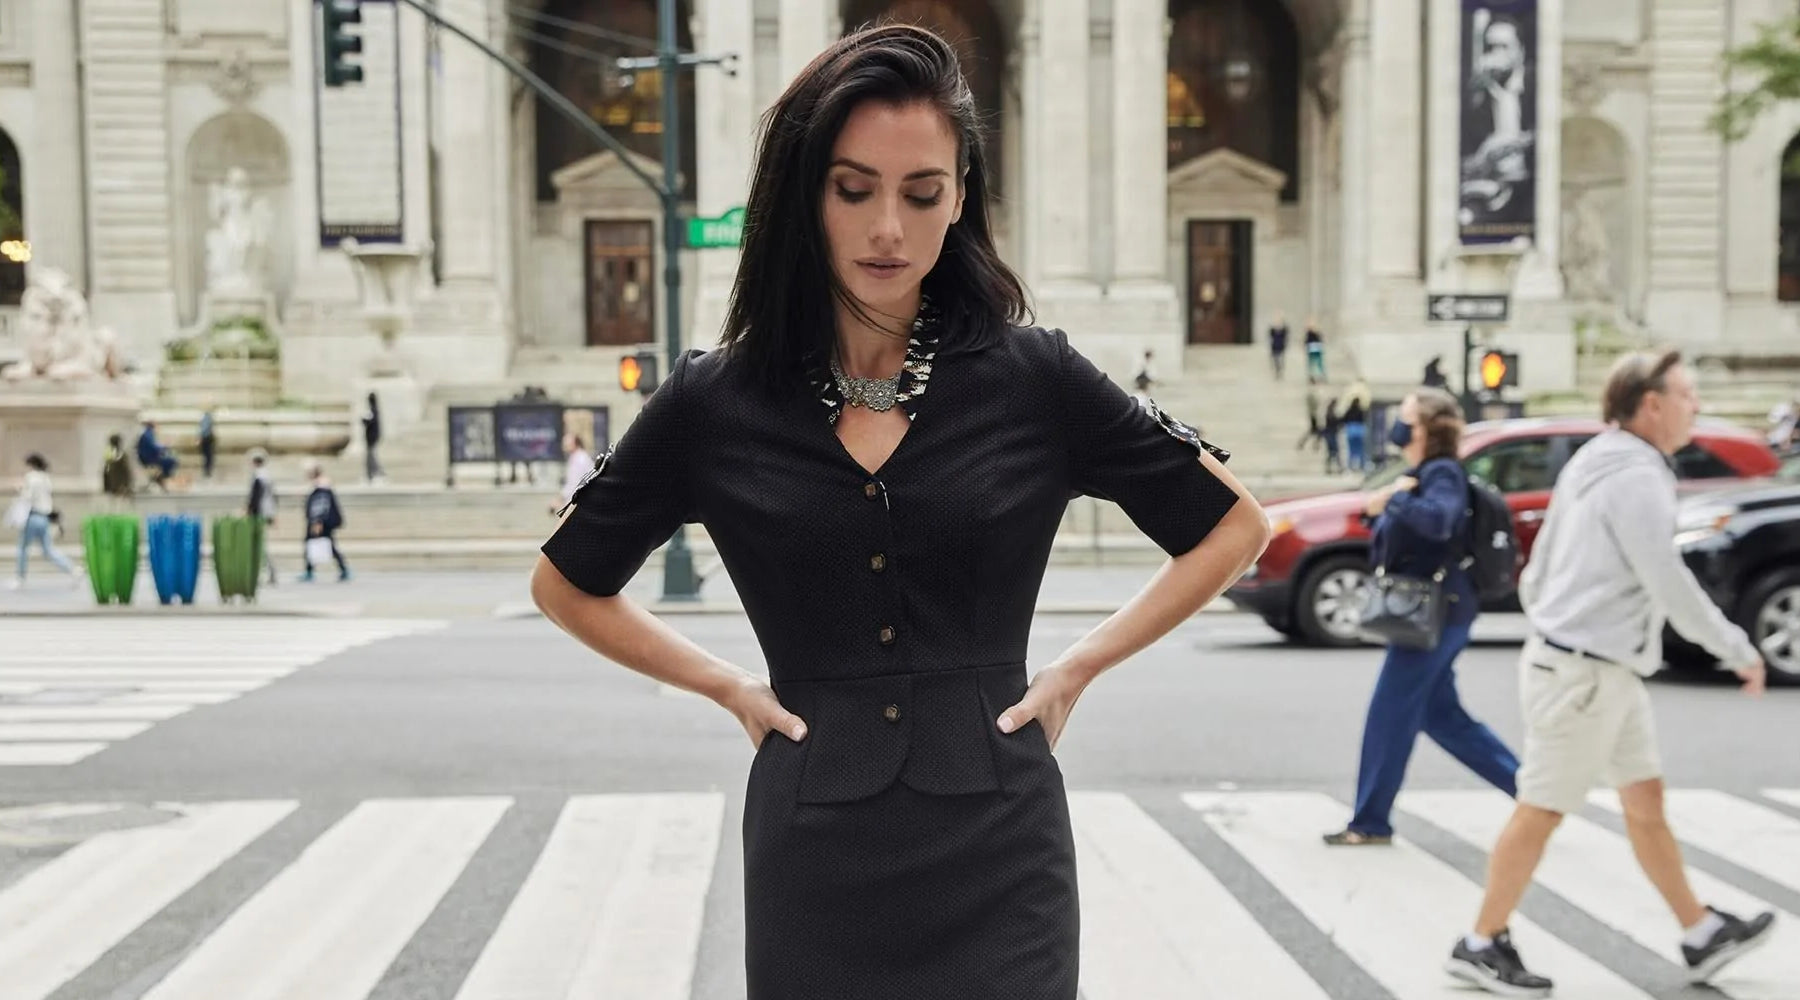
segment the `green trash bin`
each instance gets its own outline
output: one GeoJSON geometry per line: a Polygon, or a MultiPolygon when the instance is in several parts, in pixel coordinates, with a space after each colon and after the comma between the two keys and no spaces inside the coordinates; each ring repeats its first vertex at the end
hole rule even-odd
{"type": "Polygon", "coordinates": [[[254,602],[264,560],[265,526],[261,518],[241,517],[219,517],[212,522],[213,562],[221,600],[226,601],[236,597],[254,602]]]}
{"type": "Polygon", "coordinates": [[[96,602],[102,604],[130,604],[138,571],[139,523],[136,517],[121,515],[96,515],[84,519],[82,526],[85,565],[96,602]]]}

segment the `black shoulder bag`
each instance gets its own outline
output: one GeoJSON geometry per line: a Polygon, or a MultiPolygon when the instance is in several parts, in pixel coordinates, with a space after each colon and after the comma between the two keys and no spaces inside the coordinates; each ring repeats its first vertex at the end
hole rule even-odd
{"type": "Polygon", "coordinates": [[[1440,642],[1446,618],[1446,595],[1443,582],[1447,572],[1446,565],[1441,565],[1429,578],[1389,573],[1385,564],[1377,566],[1364,592],[1360,618],[1360,630],[1366,638],[1384,644],[1419,650],[1433,650],[1440,642]]]}

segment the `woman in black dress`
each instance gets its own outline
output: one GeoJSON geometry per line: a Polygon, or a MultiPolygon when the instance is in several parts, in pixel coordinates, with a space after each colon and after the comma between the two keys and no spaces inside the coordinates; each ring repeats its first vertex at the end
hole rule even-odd
{"type": "Polygon", "coordinates": [[[1148,645],[1221,593],[1259,554],[1269,528],[1260,510],[1191,428],[1131,399],[1054,330],[1024,327],[1024,290],[993,249],[986,210],[985,164],[975,108],[952,47],[922,28],[886,25],[841,39],[803,71],[768,114],[746,213],[741,263],[720,350],[687,354],[583,485],[534,573],[533,595],[550,619],[610,660],[715,700],[740,720],[754,745],[744,815],[748,995],[753,1000],[1074,1000],[1079,934],[1074,845],[1061,774],[1051,753],[1077,697],[1098,674],[1148,645]],[[1030,679],[1024,661],[1036,594],[1068,499],[1080,492],[1116,501],[1173,557],[1138,597],[1030,679]],[[714,657],[617,594],[681,522],[703,523],[741,596],[768,663],[772,685],[714,657]]]}

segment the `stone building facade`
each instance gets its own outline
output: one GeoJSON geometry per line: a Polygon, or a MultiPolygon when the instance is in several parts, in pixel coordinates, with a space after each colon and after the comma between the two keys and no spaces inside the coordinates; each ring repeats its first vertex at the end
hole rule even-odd
{"type": "MultiPolygon", "coordinates": [[[[419,296],[402,339],[424,385],[494,385],[529,373],[585,371],[604,381],[616,356],[662,334],[660,215],[654,198],[612,154],[595,151],[481,54],[387,0],[364,0],[366,83],[336,91],[318,86],[316,6],[308,0],[6,0],[0,3],[0,197],[0,319],[8,316],[30,267],[52,265],[73,273],[139,364],[154,369],[163,343],[206,321],[207,244],[215,188],[237,167],[267,210],[262,271],[282,339],[284,395],[319,400],[348,396],[345,374],[381,352],[341,238],[393,244],[423,261],[419,296]]],[[[832,37],[879,15],[935,24],[957,38],[993,134],[997,227],[1006,255],[1029,281],[1040,312],[1121,377],[1146,347],[1155,349],[1167,379],[1215,346],[1259,342],[1278,311],[1297,329],[1314,315],[1341,354],[1374,380],[1409,378],[1424,355],[1454,353],[1458,327],[1426,321],[1425,295],[1479,285],[1458,236],[1466,102],[1469,0],[681,0],[682,47],[737,55],[735,75],[704,67],[680,80],[689,214],[713,218],[743,203],[758,114],[832,37]]],[[[1531,240],[1509,277],[1513,318],[1496,336],[1526,353],[1528,386],[1555,389],[1572,383],[1577,334],[1591,319],[1717,353],[1791,354],[1800,340],[1800,194],[1781,166],[1795,154],[1800,107],[1778,109],[1743,143],[1727,144],[1707,129],[1722,53],[1792,7],[1788,0],[1535,0],[1529,118],[1536,123],[1531,240]]],[[[638,164],[653,171],[661,148],[656,73],[623,79],[604,63],[655,32],[655,0],[436,0],[441,13],[530,65],[628,143],[638,164]]],[[[688,342],[714,341],[736,259],[729,249],[683,252],[688,342]]]]}

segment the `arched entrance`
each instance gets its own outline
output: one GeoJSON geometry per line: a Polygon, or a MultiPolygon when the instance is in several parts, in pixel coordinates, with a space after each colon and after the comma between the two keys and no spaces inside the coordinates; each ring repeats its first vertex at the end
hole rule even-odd
{"type": "Polygon", "coordinates": [[[988,190],[997,197],[1006,189],[1005,137],[1002,129],[1005,76],[1009,49],[998,13],[987,0],[850,0],[844,5],[842,22],[847,33],[880,19],[932,28],[954,45],[977,106],[989,127],[984,146],[989,167],[988,190]]]}
{"type": "Polygon", "coordinates": [[[288,189],[291,182],[290,153],[284,138],[277,126],[257,114],[239,110],[218,115],[198,127],[187,144],[183,223],[187,233],[179,244],[188,248],[180,263],[184,275],[180,287],[182,314],[190,321],[196,316],[206,281],[206,236],[213,225],[212,196],[214,186],[224,182],[232,169],[243,169],[254,198],[264,199],[270,209],[270,231],[266,234],[265,287],[281,302],[290,286],[293,254],[288,189]]]}
{"type": "MultiPolygon", "coordinates": [[[[541,18],[518,17],[515,29],[527,51],[530,68],[633,152],[659,163],[662,158],[661,73],[653,70],[624,75],[612,67],[616,58],[654,55],[651,50],[626,43],[619,36],[655,39],[658,33],[657,0],[545,0],[541,18]],[[556,21],[599,27],[599,34],[563,25],[556,21]]],[[[599,152],[592,139],[540,100],[535,102],[536,164],[536,197],[539,202],[554,202],[557,193],[551,177],[560,169],[599,152]]],[[[691,198],[695,182],[694,72],[677,73],[683,198],[691,198]]],[[[693,51],[689,2],[677,3],[677,47],[683,51],[693,51]]]]}
{"type": "MultiPolygon", "coordinates": [[[[1204,159],[1206,168],[1232,166],[1232,175],[1253,179],[1264,175],[1277,179],[1281,204],[1298,200],[1300,132],[1299,127],[1300,53],[1297,26],[1285,5],[1264,0],[1170,0],[1167,78],[1167,163],[1172,173],[1204,159]]],[[[1253,183],[1248,183],[1241,213],[1227,209],[1184,219],[1185,243],[1183,249],[1187,342],[1191,344],[1248,343],[1253,337],[1255,262],[1257,243],[1271,235],[1256,231],[1270,220],[1253,183]]]]}
{"type": "Polygon", "coordinates": [[[22,165],[19,150],[9,134],[0,129],[0,306],[16,306],[20,303],[26,280],[26,265],[31,259],[30,243],[25,239],[22,175],[22,165]]]}

